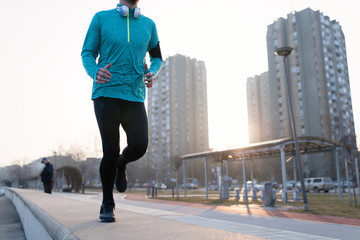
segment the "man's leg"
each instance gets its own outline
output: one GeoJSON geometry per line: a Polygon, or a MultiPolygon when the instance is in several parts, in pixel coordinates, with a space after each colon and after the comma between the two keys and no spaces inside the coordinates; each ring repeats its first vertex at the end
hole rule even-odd
{"type": "Polygon", "coordinates": [[[50,194],[51,194],[52,186],[51,182],[44,182],[44,190],[45,188],[44,192],[50,194]]]}
{"type": "Polygon", "coordinates": [[[101,208],[100,215],[100,221],[114,221],[115,219],[113,212],[115,205],[113,197],[113,188],[116,175],[116,164],[119,154],[120,150],[119,143],[120,138],[119,131],[120,122],[119,119],[119,109],[114,99],[106,98],[99,98],[94,100],[94,107],[97,120],[102,140],[103,153],[103,157],[100,166],[100,175],[102,183],[103,195],[103,204],[101,208]],[[109,216],[104,216],[108,213],[109,216]]]}
{"type": "Polygon", "coordinates": [[[124,130],[127,136],[127,142],[128,146],[123,150],[122,155],[126,161],[126,163],[132,162],[137,160],[143,156],[146,152],[148,144],[148,122],[145,108],[144,103],[138,102],[130,102],[129,106],[126,109],[123,113],[121,117],[122,122],[121,123],[124,130]]]}
{"type": "Polygon", "coordinates": [[[125,192],[127,188],[126,168],[126,164],[130,162],[135,161],[142,157],[145,153],[147,149],[148,143],[148,124],[146,112],[145,108],[144,103],[136,102],[124,102],[123,106],[124,106],[121,117],[121,124],[127,136],[127,140],[128,146],[124,148],[121,156],[119,156],[117,167],[117,175],[115,183],[116,187],[119,192],[125,192]]]}

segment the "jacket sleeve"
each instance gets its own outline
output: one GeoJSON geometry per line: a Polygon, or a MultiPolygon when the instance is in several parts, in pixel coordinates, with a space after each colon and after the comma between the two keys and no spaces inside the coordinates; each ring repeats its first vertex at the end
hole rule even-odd
{"type": "Polygon", "coordinates": [[[96,62],[96,58],[98,57],[99,51],[100,41],[101,37],[100,20],[97,14],[93,17],[93,18],[91,22],[85,38],[81,54],[82,60],[83,65],[88,75],[94,80],[96,80],[98,70],[100,69],[96,62]]]}
{"type": "Polygon", "coordinates": [[[44,167],[44,168],[41,174],[43,176],[47,176],[52,175],[53,171],[52,165],[48,164],[44,167]]]}
{"type": "Polygon", "coordinates": [[[41,173],[41,180],[44,182],[50,182],[52,180],[53,172],[53,168],[51,164],[50,163],[46,164],[46,165],[41,173]]]}
{"type": "Polygon", "coordinates": [[[160,49],[159,40],[155,23],[154,24],[152,32],[152,36],[151,39],[149,43],[148,50],[150,57],[150,67],[148,71],[149,72],[153,72],[154,76],[156,76],[160,70],[163,62],[162,57],[161,51],[160,49]]]}
{"type": "Polygon", "coordinates": [[[150,65],[149,72],[153,72],[154,76],[156,76],[160,70],[162,65],[163,61],[161,58],[155,57],[151,57],[150,55],[150,65]]]}

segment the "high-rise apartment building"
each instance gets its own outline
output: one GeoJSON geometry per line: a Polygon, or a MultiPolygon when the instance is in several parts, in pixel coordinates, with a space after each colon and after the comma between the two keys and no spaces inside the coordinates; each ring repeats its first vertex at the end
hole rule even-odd
{"type": "MultiPolygon", "coordinates": [[[[284,67],[283,58],[273,54],[276,48],[287,46],[293,47],[294,51],[288,56],[288,72],[289,72],[297,133],[300,136],[318,136],[340,141],[342,137],[355,134],[350,89],[345,42],[345,38],[340,25],[337,21],[331,20],[321,12],[308,9],[288,14],[287,19],[280,18],[268,27],[267,34],[268,66],[269,64],[268,81],[261,76],[256,76],[248,79],[247,85],[249,120],[252,125],[249,132],[251,142],[264,141],[292,136],[284,67]],[[258,120],[258,116],[265,119],[258,120]],[[261,108],[256,111],[256,107],[261,108]]],[[[318,154],[311,156],[304,156],[305,170],[308,175],[328,175],[332,164],[328,164],[329,154],[318,154]]]]}
{"type": "Polygon", "coordinates": [[[147,156],[149,162],[157,169],[170,169],[171,161],[174,157],[186,154],[205,151],[209,150],[208,129],[207,91],[206,72],[205,63],[179,54],[168,58],[164,62],[162,68],[158,75],[153,88],[148,91],[149,144],[147,156]]]}
{"type": "Polygon", "coordinates": [[[249,135],[249,143],[262,142],[271,139],[272,134],[272,130],[270,123],[270,99],[268,71],[263,74],[248,78],[247,85],[247,93],[248,115],[248,127],[250,132],[249,135]]]}

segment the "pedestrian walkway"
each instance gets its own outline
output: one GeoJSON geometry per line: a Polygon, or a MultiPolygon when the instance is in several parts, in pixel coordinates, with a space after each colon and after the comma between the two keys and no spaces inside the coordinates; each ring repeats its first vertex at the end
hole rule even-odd
{"type": "Polygon", "coordinates": [[[331,220],[319,217],[301,217],[281,212],[249,208],[245,209],[226,207],[211,206],[200,204],[192,204],[150,199],[140,195],[128,194],[115,194],[117,222],[113,223],[101,223],[97,221],[102,195],[96,194],[54,193],[50,195],[35,190],[13,189],[20,195],[38,206],[50,216],[80,239],[144,239],[148,240],[179,239],[279,239],[359,239],[360,233],[360,225],[347,225],[346,220],[341,224],[341,219],[331,220]]]}
{"type": "Polygon", "coordinates": [[[242,215],[251,215],[272,216],[295,219],[331,223],[350,225],[356,226],[360,227],[360,219],[339,217],[333,216],[328,216],[305,214],[292,212],[280,211],[276,208],[268,207],[260,207],[256,205],[250,206],[242,205],[230,207],[226,206],[214,206],[202,204],[183,202],[173,201],[175,202],[166,201],[159,199],[154,199],[150,198],[145,195],[135,194],[127,194],[125,198],[129,200],[144,201],[151,201],[161,203],[170,203],[175,205],[184,206],[190,206],[194,207],[201,208],[211,209],[215,211],[220,211],[234,213],[242,215]]]}
{"type": "Polygon", "coordinates": [[[2,194],[0,194],[0,239],[5,240],[25,240],[25,237],[22,225],[17,212],[14,206],[10,200],[2,194]]]}

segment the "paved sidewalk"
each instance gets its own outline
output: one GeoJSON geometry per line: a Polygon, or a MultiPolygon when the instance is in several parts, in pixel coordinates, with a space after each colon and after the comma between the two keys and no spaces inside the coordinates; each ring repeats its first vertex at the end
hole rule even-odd
{"type": "Polygon", "coordinates": [[[25,240],[25,237],[22,225],[17,212],[15,208],[10,199],[3,195],[0,195],[0,239],[5,240],[25,240]]]}
{"type": "Polygon", "coordinates": [[[234,207],[222,206],[214,206],[203,204],[190,203],[184,202],[170,201],[162,200],[158,198],[156,199],[148,198],[147,196],[138,194],[127,194],[125,199],[139,201],[150,201],[160,203],[172,204],[182,206],[195,207],[200,208],[211,209],[214,211],[220,211],[239,214],[245,216],[259,215],[264,216],[271,216],[303,220],[315,221],[319,222],[340,224],[351,225],[360,227],[360,219],[339,217],[333,216],[327,216],[307,214],[291,212],[282,211],[275,208],[269,208],[254,206],[247,207],[246,205],[242,205],[234,207]]]}
{"type": "Polygon", "coordinates": [[[50,195],[40,191],[23,189],[12,189],[39,207],[78,237],[85,240],[100,239],[110,239],[114,240],[119,239],[129,239],[134,240],[138,239],[147,240],[163,240],[204,239],[216,240],[223,239],[264,239],[243,234],[223,231],[223,230],[188,224],[157,216],[136,210],[132,206],[120,203],[128,200],[122,200],[125,195],[119,194],[115,194],[116,198],[116,211],[117,221],[113,223],[102,223],[97,221],[101,202],[101,195],[86,195],[70,193],[54,193],[50,195]]]}
{"type": "Polygon", "coordinates": [[[335,223],[331,220],[325,218],[310,216],[305,219],[298,216],[280,212],[250,208],[246,209],[211,206],[199,204],[191,204],[168,201],[147,199],[143,196],[131,194],[115,194],[117,222],[113,223],[101,223],[97,221],[101,200],[101,195],[97,194],[54,193],[49,195],[36,190],[16,189],[14,190],[41,208],[48,214],[78,237],[82,239],[144,239],[149,240],[176,239],[189,239],[193,240],[200,239],[312,239],[344,239],[348,240],[360,238],[360,227],[351,225],[335,223]]]}

